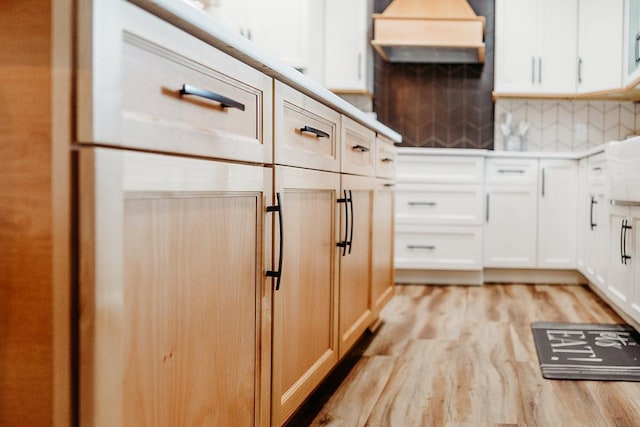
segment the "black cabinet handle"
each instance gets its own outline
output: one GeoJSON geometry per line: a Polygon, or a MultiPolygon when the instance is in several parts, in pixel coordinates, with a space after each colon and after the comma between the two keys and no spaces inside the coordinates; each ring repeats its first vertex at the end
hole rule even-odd
{"type": "Polygon", "coordinates": [[[384,184],[383,185],[383,186],[388,188],[393,187],[396,185],[393,183],[386,183],[384,184]]]}
{"type": "Polygon", "coordinates": [[[354,225],[355,221],[353,204],[353,198],[351,190],[349,190],[349,196],[348,201],[350,205],[351,223],[351,227],[349,237],[349,239],[347,243],[348,247],[348,251],[349,255],[351,253],[353,238],[354,225]]]}
{"type": "Polygon", "coordinates": [[[595,206],[598,202],[596,201],[594,196],[591,197],[590,210],[590,229],[593,230],[594,230],[597,225],[594,221],[593,219],[594,217],[594,204],[595,206]]]}
{"type": "Polygon", "coordinates": [[[318,138],[330,138],[330,136],[328,133],[318,129],[308,126],[305,125],[299,129],[301,133],[309,133],[313,134],[318,138]]]}
{"type": "Polygon", "coordinates": [[[343,248],[342,256],[346,256],[348,241],[349,217],[348,202],[347,191],[343,190],[344,197],[337,199],[337,203],[345,203],[345,227],[344,240],[337,243],[336,246],[343,248]]]}
{"type": "Polygon", "coordinates": [[[435,250],[436,248],[435,246],[429,245],[407,245],[406,247],[411,250],[416,249],[431,250],[435,250]]]}
{"type": "Polygon", "coordinates": [[[282,206],[281,202],[280,193],[276,193],[277,205],[267,207],[267,212],[278,212],[279,226],[279,252],[278,269],[275,271],[267,271],[266,274],[268,277],[272,277],[276,278],[276,282],[275,291],[279,290],[281,281],[282,272],[283,256],[284,242],[283,221],[282,206]]]}
{"type": "Polygon", "coordinates": [[[352,147],[352,149],[353,151],[368,152],[371,150],[367,147],[359,144],[352,147]]]}
{"type": "Polygon", "coordinates": [[[486,221],[488,224],[490,217],[490,195],[488,192],[486,195],[486,221]]]}
{"type": "Polygon", "coordinates": [[[214,101],[220,103],[223,108],[235,108],[245,112],[245,105],[239,102],[232,99],[213,92],[195,87],[184,83],[182,87],[179,91],[180,95],[191,95],[200,97],[214,101]]]}
{"type": "Polygon", "coordinates": [[[636,32],[635,43],[635,65],[637,66],[640,62],[640,32],[638,32],[637,34],[636,32]]]}
{"type": "Polygon", "coordinates": [[[408,204],[410,206],[435,206],[438,204],[435,202],[413,202],[409,201],[408,204]]]}
{"type": "Polygon", "coordinates": [[[382,157],[381,162],[385,163],[389,162],[393,162],[394,161],[393,158],[383,158],[382,157]]]}
{"type": "Polygon", "coordinates": [[[627,230],[631,230],[632,226],[628,225],[628,219],[627,221],[626,219],[622,221],[621,232],[621,253],[622,263],[626,265],[627,264],[627,260],[631,259],[631,256],[627,255],[626,250],[626,242],[627,230]]]}

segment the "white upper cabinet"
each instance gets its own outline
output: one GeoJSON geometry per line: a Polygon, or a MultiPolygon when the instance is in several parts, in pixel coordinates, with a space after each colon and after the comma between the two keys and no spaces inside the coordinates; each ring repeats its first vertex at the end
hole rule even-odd
{"type": "Polygon", "coordinates": [[[628,84],[640,76],[640,0],[625,0],[625,18],[624,41],[624,49],[625,79],[624,83],[628,84]]]}
{"type": "Polygon", "coordinates": [[[220,0],[216,15],[230,27],[254,43],[260,48],[314,79],[322,82],[322,56],[319,52],[323,52],[323,34],[324,8],[323,1],[299,0],[272,0],[268,2],[257,0],[220,0]]]}
{"type": "Polygon", "coordinates": [[[372,48],[369,42],[372,25],[372,0],[325,0],[325,31],[324,62],[324,85],[334,92],[373,93],[373,57],[372,48]]]}
{"type": "Polygon", "coordinates": [[[578,63],[577,92],[582,93],[616,89],[622,86],[624,0],[579,0],[578,11],[578,63]]]}
{"type": "Polygon", "coordinates": [[[496,0],[495,38],[496,42],[495,67],[495,90],[499,93],[548,94],[575,93],[576,75],[577,11],[578,5],[577,0],[496,0]]]}

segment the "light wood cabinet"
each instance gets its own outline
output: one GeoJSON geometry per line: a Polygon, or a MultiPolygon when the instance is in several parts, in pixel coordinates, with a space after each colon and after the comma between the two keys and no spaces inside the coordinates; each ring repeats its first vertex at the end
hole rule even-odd
{"type": "Polygon", "coordinates": [[[373,209],[375,190],[375,181],[373,177],[348,175],[342,174],[342,180],[343,198],[347,198],[342,211],[341,231],[340,235],[345,243],[340,254],[340,277],[339,296],[340,314],[339,321],[340,343],[339,349],[341,358],[345,355],[371,323],[371,275],[373,219],[373,209]]]}
{"type": "Polygon", "coordinates": [[[79,151],[79,189],[80,309],[79,318],[80,352],[79,369],[80,423],[87,426],[140,425],[269,425],[269,361],[270,331],[271,281],[264,272],[271,268],[270,220],[266,208],[271,202],[271,170],[260,167],[99,148],[86,148],[79,151]]]}
{"type": "Polygon", "coordinates": [[[339,259],[342,249],[338,247],[340,226],[340,174],[291,167],[275,166],[275,187],[281,198],[283,219],[283,233],[282,272],[280,288],[274,292],[273,321],[273,382],[271,395],[272,401],[272,425],[283,424],[337,363],[339,347],[338,324],[338,297],[339,259]]]}
{"type": "Polygon", "coordinates": [[[105,145],[260,163],[272,162],[272,134],[273,82],[271,78],[153,15],[127,2],[95,0],[79,3],[80,33],[86,35],[78,38],[77,109],[77,138],[80,143],[105,145]]]}
{"type": "Polygon", "coordinates": [[[384,306],[394,294],[394,266],[393,262],[394,246],[394,182],[387,179],[377,179],[375,185],[373,214],[372,251],[371,272],[371,307],[373,319],[377,317],[384,306]]]}

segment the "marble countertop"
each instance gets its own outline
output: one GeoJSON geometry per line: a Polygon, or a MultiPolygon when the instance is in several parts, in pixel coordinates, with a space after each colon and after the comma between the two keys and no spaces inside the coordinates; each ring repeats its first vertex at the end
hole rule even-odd
{"type": "Polygon", "coordinates": [[[287,64],[257,48],[253,43],[228,29],[213,17],[181,0],[128,0],[132,3],[167,21],[232,56],[309,96],[318,100],[398,143],[402,141],[402,136],[397,132],[371,117],[343,99],[333,93],[317,82],[299,72],[287,64]]]}

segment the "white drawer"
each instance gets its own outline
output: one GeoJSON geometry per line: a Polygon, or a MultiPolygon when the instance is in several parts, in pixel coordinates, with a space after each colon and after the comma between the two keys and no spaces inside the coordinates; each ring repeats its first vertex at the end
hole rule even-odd
{"type": "Polygon", "coordinates": [[[487,159],[486,170],[486,183],[499,184],[519,184],[536,185],[538,173],[538,159],[496,158],[487,159]]]}
{"type": "Polygon", "coordinates": [[[407,182],[442,183],[471,183],[476,184],[482,182],[484,174],[484,157],[454,156],[420,156],[399,154],[398,158],[397,177],[398,181],[407,182]]]}
{"type": "Polygon", "coordinates": [[[483,210],[483,187],[479,185],[427,185],[402,183],[396,190],[396,220],[398,224],[442,224],[481,225],[483,210]]]}
{"type": "Polygon", "coordinates": [[[395,237],[395,260],[394,265],[396,269],[424,269],[447,270],[482,270],[482,227],[457,227],[435,226],[424,227],[408,226],[397,226],[395,237]]]}
{"type": "Polygon", "coordinates": [[[595,155],[588,158],[587,175],[587,180],[590,185],[604,185],[606,180],[606,158],[604,152],[599,154],[595,155]]]}

